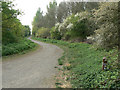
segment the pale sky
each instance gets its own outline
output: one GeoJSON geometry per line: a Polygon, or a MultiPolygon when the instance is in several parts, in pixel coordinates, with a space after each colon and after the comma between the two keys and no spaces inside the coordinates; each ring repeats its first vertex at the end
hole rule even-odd
{"type": "MultiPolygon", "coordinates": [[[[21,21],[23,25],[29,25],[31,28],[32,30],[32,22],[35,15],[39,7],[40,7],[43,12],[45,13],[47,11],[46,7],[49,3],[49,2],[53,0],[13,0],[15,1],[12,0],[10,1],[14,1],[13,2],[15,5],[15,9],[20,9],[23,13],[24,11],[24,15],[23,15],[20,17],[19,18],[21,21]]],[[[59,3],[64,0],[55,0],[59,3]]]]}
{"type": "MultiPolygon", "coordinates": [[[[32,22],[35,15],[39,7],[41,8],[44,13],[47,11],[46,7],[49,3],[50,1],[54,1],[52,0],[11,0],[9,1],[13,1],[13,2],[16,6],[15,5],[15,9],[20,9],[23,13],[24,11],[24,15],[23,15],[20,17],[19,18],[21,21],[23,25],[29,25],[32,30],[32,22]]],[[[68,0],[56,0],[58,4],[63,1],[70,1],[68,0]]],[[[89,0],[69,0],[72,1],[91,1],[89,0]]],[[[97,0],[91,0],[94,1],[99,1],[97,0]]]]}

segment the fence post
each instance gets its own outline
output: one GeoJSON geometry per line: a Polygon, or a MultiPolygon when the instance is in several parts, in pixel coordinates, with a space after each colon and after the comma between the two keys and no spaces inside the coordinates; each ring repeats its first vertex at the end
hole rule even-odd
{"type": "Polygon", "coordinates": [[[106,70],[107,69],[107,65],[106,67],[107,63],[106,57],[103,57],[102,66],[102,70],[106,70]]]}

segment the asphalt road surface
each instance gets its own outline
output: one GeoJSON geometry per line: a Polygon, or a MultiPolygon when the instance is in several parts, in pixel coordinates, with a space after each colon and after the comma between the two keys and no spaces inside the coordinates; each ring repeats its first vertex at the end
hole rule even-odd
{"type": "Polygon", "coordinates": [[[2,87],[5,88],[53,88],[55,87],[54,83],[55,85],[54,77],[57,73],[57,68],[56,70],[55,66],[58,65],[58,58],[60,58],[62,56],[63,50],[56,46],[51,44],[48,44],[34,40],[28,38],[32,41],[40,45],[40,46],[36,51],[28,53],[27,54],[13,57],[10,57],[6,59],[3,59],[2,64],[2,87]]]}

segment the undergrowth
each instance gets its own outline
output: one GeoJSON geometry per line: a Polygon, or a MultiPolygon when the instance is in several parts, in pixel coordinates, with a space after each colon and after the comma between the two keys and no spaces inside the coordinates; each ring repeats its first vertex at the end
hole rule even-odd
{"type": "Polygon", "coordinates": [[[66,78],[70,81],[73,88],[117,88],[119,87],[120,89],[120,80],[118,76],[119,76],[119,70],[117,66],[117,60],[118,54],[117,49],[113,49],[109,51],[101,50],[96,50],[96,49],[92,47],[92,45],[85,43],[71,43],[59,40],[46,39],[38,38],[34,38],[33,36],[33,39],[39,40],[44,42],[51,43],[55,44],[61,47],[65,52],[63,56],[58,60],[59,64],[59,65],[63,65],[65,62],[69,62],[70,66],[65,67],[64,65],[64,70],[69,70],[68,76],[70,76],[66,78]],[[106,57],[108,62],[107,66],[107,70],[103,71],[102,70],[102,58],[105,57],[106,57]]]}
{"type": "Polygon", "coordinates": [[[23,39],[25,40],[22,40],[18,43],[11,43],[6,45],[2,45],[2,56],[6,56],[16,54],[21,53],[27,50],[34,49],[32,48],[36,47],[36,44],[33,42],[27,39],[23,39]]]}

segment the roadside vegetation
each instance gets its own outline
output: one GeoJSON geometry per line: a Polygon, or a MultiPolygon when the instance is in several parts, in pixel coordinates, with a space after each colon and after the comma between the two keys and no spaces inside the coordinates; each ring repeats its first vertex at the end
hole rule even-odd
{"type": "Polygon", "coordinates": [[[85,42],[92,43],[95,47],[96,48],[106,49],[108,50],[118,46],[118,4],[117,2],[106,2],[102,3],[88,2],[87,3],[83,2],[61,2],[58,6],[57,3],[55,0],[52,3],[51,1],[47,7],[47,11],[46,15],[43,15],[43,13],[39,7],[38,12],[37,10],[36,15],[33,20],[33,31],[32,29],[33,36],[38,37],[53,39],[60,40],[75,42],[85,42]],[[67,12],[62,11],[61,8],[65,9],[66,11],[67,12]],[[79,4],[81,7],[78,8],[79,4]],[[82,6],[87,6],[83,8],[82,6]],[[42,23],[46,22],[45,23],[45,24],[42,23]]]}
{"type": "MultiPolygon", "coordinates": [[[[96,49],[92,47],[92,45],[85,43],[72,43],[64,41],[58,40],[49,39],[35,38],[33,36],[33,39],[45,42],[54,44],[59,46],[65,51],[63,55],[58,61],[59,65],[62,65],[62,68],[59,70],[62,70],[64,72],[63,79],[65,75],[66,76],[68,77],[64,80],[66,81],[70,81],[72,85],[72,88],[115,88],[120,86],[118,77],[119,75],[119,70],[117,66],[117,61],[118,53],[116,49],[113,49],[109,51],[101,50],[96,50],[96,49]],[[106,57],[108,61],[107,71],[102,71],[102,58],[105,57],[106,57]],[[65,73],[67,71],[70,73],[65,73]]],[[[64,86],[64,83],[58,81],[59,85],[56,86],[62,87],[63,84],[64,86]]]]}
{"type": "MultiPolygon", "coordinates": [[[[32,33],[33,39],[38,40],[49,43],[55,44],[61,47],[65,51],[62,57],[58,60],[59,66],[61,66],[61,68],[57,68],[64,73],[62,73],[63,78],[59,79],[56,83],[57,88],[58,87],[66,88],[68,87],[63,87],[64,83],[60,81],[70,82],[72,88],[119,88],[120,86],[120,79],[119,75],[120,71],[118,56],[120,56],[118,50],[119,46],[120,46],[118,41],[119,37],[118,27],[119,25],[119,20],[118,16],[120,13],[118,7],[118,3],[116,2],[62,2],[58,5],[56,1],[54,0],[47,5],[47,10],[46,14],[43,14],[43,11],[39,8],[37,11],[32,23],[32,33]],[[107,68],[106,70],[102,70],[102,57],[106,57],[108,62],[107,63],[107,68]]],[[[22,52],[25,50],[29,50],[37,46],[35,44],[29,40],[25,39],[27,37],[31,35],[30,28],[28,25],[23,25],[17,17],[23,13],[18,10],[13,9],[15,5],[11,3],[13,2],[7,1],[0,1],[0,4],[2,7],[0,14],[2,14],[2,55],[5,56],[14,54],[22,52]]]]}
{"type": "Polygon", "coordinates": [[[26,52],[24,51],[30,50],[36,47],[38,45],[36,44],[31,41],[27,39],[23,39],[25,40],[22,40],[18,43],[12,43],[5,45],[2,46],[2,56],[6,56],[15,54],[24,53],[26,52]]]}
{"type": "Polygon", "coordinates": [[[6,56],[15,54],[24,52],[25,50],[29,50],[34,48],[35,46],[36,48],[36,44],[32,42],[25,37],[27,37],[31,35],[30,27],[27,25],[22,25],[22,24],[18,18],[16,18],[20,15],[22,15],[22,11],[21,13],[20,10],[18,10],[12,9],[16,6],[10,1],[0,1],[0,5],[2,6],[1,9],[2,7],[0,14],[2,14],[2,47],[0,48],[0,52],[2,52],[2,56],[6,56]]]}
{"type": "MultiPolygon", "coordinates": [[[[60,71],[63,71],[62,76],[64,81],[64,77],[66,77],[65,81],[71,82],[71,86],[74,88],[115,88],[120,87],[120,81],[119,83],[120,78],[118,74],[119,74],[119,65],[118,55],[119,57],[118,50],[118,15],[119,15],[118,8],[118,3],[116,2],[100,2],[102,3],[96,2],[61,2],[58,6],[56,1],[54,0],[54,1],[49,3],[47,7],[47,11],[46,15],[43,15],[43,13],[39,7],[38,12],[37,10],[36,15],[33,20],[33,33],[34,39],[46,42],[55,44],[59,46],[65,50],[63,57],[61,57],[58,61],[59,65],[62,65],[62,70],[60,67],[60,71]],[[103,57],[106,57],[108,62],[107,66],[107,70],[102,70],[102,61],[103,57]],[[50,30],[44,34],[43,30],[44,28],[46,32],[46,28],[50,30]],[[46,38],[46,33],[48,33],[48,35],[46,38]],[[40,35],[45,35],[45,37],[44,37],[40,35]]],[[[63,87],[64,83],[58,81],[56,83],[57,87],[68,88],[67,87],[63,87]]]]}

